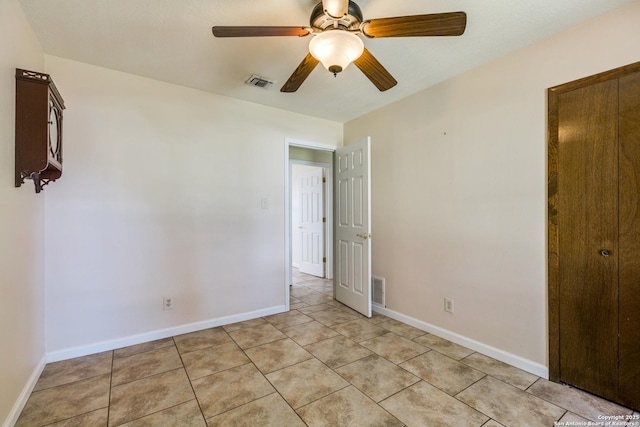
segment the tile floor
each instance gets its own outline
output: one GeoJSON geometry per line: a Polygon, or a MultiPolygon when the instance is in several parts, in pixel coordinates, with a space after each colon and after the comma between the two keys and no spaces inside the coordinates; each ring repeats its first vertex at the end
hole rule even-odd
{"type": "Polygon", "coordinates": [[[598,416],[633,414],[631,410],[574,389],[553,383],[377,313],[369,320],[332,299],[332,282],[294,272],[290,312],[183,335],[47,365],[17,422],[16,426],[185,426],[279,426],[553,426],[556,421],[584,423],[599,421],[598,416]]]}

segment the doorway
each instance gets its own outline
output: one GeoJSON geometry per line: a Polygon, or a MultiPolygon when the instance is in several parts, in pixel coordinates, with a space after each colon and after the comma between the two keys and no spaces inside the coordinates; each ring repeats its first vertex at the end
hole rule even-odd
{"type": "Polygon", "coordinates": [[[285,140],[285,194],[285,285],[286,309],[290,308],[290,287],[292,283],[292,249],[291,158],[297,150],[304,149],[304,156],[313,155],[331,155],[325,162],[328,166],[326,176],[326,210],[325,278],[332,279],[334,274],[334,238],[336,243],[335,256],[337,275],[333,285],[333,295],[336,300],[371,318],[371,297],[372,293],[371,254],[371,138],[367,137],[343,147],[326,146],[289,140],[285,140]],[[334,228],[334,214],[337,219],[337,227],[334,228]],[[336,181],[335,190],[333,181],[334,173],[336,181]]]}
{"type": "Polygon", "coordinates": [[[631,65],[549,89],[548,195],[549,199],[548,229],[549,235],[549,367],[551,380],[569,384],[630,407],[640,410],[640,309],[640,161],[640,63],[631,65]]]}
{"type": "MultiPolygon", "coordinates": [[[[293,277],[293,267],[299,268],[303,258],[301,253],[303,238],[301,231],[309,224],[300,223],[300,201],[293,192],[299,190],[299,182],[295,182],[294,173],[295,167],[307,171],[321,171],[323,178],[322,219],[323,247],[320,262],[323,272],[315,271],[316,275],[331,280],[333,279],[333,223],[333,154],[337,147],[319,143],[290,139],[285,139],[285,146],[285,242],[285,276],[286,300],[287,310],[289,306],[289,295],[293,277]]],[[[306,237],[309,244],[308,249],[314,245],[313,236],[314,232],[309,232],[306,237]]],[[[310,253],[312,262],[314,255],[318,261],[318,251],[314,254],[310,253]]],[[[316,262],[314,268],[318,268],[316,262]]]]}

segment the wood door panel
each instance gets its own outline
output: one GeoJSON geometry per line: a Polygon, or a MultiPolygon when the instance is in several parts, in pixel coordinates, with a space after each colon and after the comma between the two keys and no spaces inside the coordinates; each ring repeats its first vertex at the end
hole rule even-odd
{"type": "Polygon", "coordinates": [[[619,82],[620,93],[619,140],[620,147],[619,156],[619,207],[620,213],[619,260],[620,266],[619,281],[620,339],[619,337],[620,399],[621,403],[640,409],[640,72],[629,76],[621,78],[619,82]]]}
{"type": "Polygon", "coordinates": [[[568,383],[640,411],[640,277],[640,62],[629,65],[550,88],[548,92],[548,223],[549,375],[551,380],[568,383]],[[597,256],[598,249],[612,249],[612,254],[607,257],[597,256]],[[612,285],[598,286],[607,281],[612,285]]]}
{"type": "Polygon", "coordinates": [[[560,94],[558,98],[558,202],[559,290],[559,320],[560,380],[611,399],[617,398],[618,296],[618,249],[617,245],[618,225],[617,140],[618,84],[615,79],[560,94]],[[613,254],[607,257],[600,255],[602,249],[610,250],[613,254]]]}

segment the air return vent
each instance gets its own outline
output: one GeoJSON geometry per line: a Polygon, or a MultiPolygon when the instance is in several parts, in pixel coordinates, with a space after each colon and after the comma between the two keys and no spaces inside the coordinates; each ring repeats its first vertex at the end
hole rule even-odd
{"type": "Polygon", "coordinates": [[[251,86],[253,86],[264,89],[269,89],[274,83],[274,81],[269,80],[263,77],[256,75],[252,75],[245,83],[251,86]]]}
{"type": "Polygon", "coordinates": [[[372,276],[372,288],[373,296],[372,301],[373,303],[382,307],[385,307],[385,279],[377,276],[372,276]]]}

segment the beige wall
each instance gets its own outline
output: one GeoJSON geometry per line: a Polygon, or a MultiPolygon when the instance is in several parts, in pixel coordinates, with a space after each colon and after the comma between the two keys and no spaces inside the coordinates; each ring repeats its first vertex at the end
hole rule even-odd
{"type": "Polygon", "coordinates": [[[289,146],[289,156],[290,160],[307,161],[307,162],[322,163],[331,164],[333,161],[333,152],[329,151],[320,150],[316,150],[307,148],[294,146],[289,146]]]}
{"type": "Polygon", "coordinates": [[[428,324],[476,341],[544,368],[547,364],[546,255],[546,88],[640,60],[640,1],[596,19],[345,124],[345,144],[370,134],[372,138],[373,273],[386,278],[388,308],[428,324]],[[444,296],[455,299],[455,315],[443,311],[444,296]]]}
{"type": "Polygon", "coordinates": [[[265,315],[267,310],[284,310],[285,302],[285,138],[339,145],[342,137],[342,124],[245,102],[46,55],[46,69],[56,77],[56,84],[65,99],[65,170],[61,180],[46,190],[47,351],[56,359],[182,331],[237,320],[239,315],[265,315]],[[172,297],[174,310],[162,311],[163,295],[172,297]],[[265,198],[268,209],[261,208],[265,198]]]}
{"type": "Polygon", "coordinates": [[[16,0],[0,0],[0,338],[2,342],[0,346],[0,422],[11,423],[20,408],[12,408],[21,395],[27,394],[30,380],[43,367],[45,352],[44,323],[44,194],[35,194],[33,185],[30,181],[20,188],[14,188],[15,68],[43,71],[43,53],[16,0]]]}

